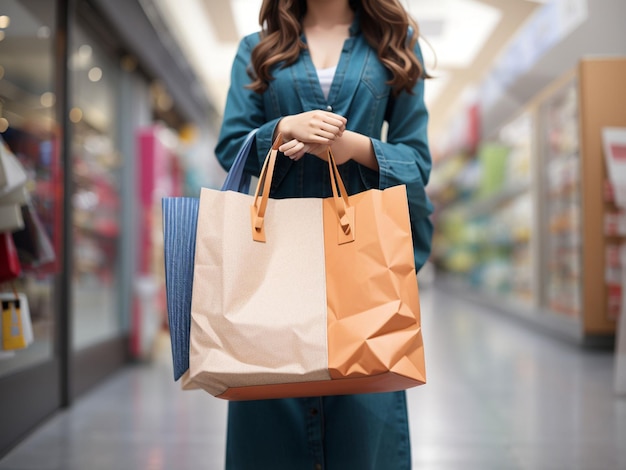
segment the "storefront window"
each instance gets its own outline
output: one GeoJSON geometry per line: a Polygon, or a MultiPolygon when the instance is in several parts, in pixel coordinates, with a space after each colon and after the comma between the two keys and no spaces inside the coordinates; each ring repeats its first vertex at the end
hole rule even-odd
{"type": "Polygon", "coordinates": [[[0,377],[7,375],[53,358],[58,293],[55,288],[57,277],[61,271],[60,265],[62,245],[62,178],[60,156],[60,131],[56,118],[56,105],[54,71],[55,2],[43,2],[35,0],[3,0],[0,4],[0,143],[2,147],[0,177],[0,251],[0,297],[2,301],[2,335],[0,343],[0,377]],[[7,248],[11,244],[15,249],[12,259],[19,265],[19,274],[9,268],[7,248]],[[27,176],[23,185],[18,182],[20,174],[27,176]]]}
{"type": "Polygon", "coordinates": [[[119,336],[122,326],[119,309],[119,279],[121,208],[121,157],[116,122],[119,110],[118,93],[121,72],[117,61],[113,60],[81,27],[77,26],[74,31],[70,62],[72,92],[70,118],[73,126],[71,147],[72,152],[74,192],[72,196],[73,216],[73,260],[72,289],[73,315],[73,348],[80,349],[119,336]]]}

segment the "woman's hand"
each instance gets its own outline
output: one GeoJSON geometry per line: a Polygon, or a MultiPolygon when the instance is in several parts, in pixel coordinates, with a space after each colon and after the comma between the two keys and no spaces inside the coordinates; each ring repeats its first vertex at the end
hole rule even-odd
{"type": "Polygon", "coordinates": [[[288,142],[283,143],[279,148],[279,150],[285,154],[284,155],[295,161],[299,160],[301,158],[307,153],[317,156],[325,160],[327,152],[329,146],[326,144],[311,144],[302,142],[296,139],[293,139],[288,142]]]}
{"type": "Polygon", "coordinates": [[[314,110],[294,115],[286,116],[280,120],[277,126],[277,132],[281,132],[286,142],[296,140],[304,144],[315,144],[328,145],[343,134],[347,122],[346,118],[337,114],[326,111],[318,110],[314,110]]]}
{"type": "MultiPolygon", "coordinates": [[[[306,153],[311,154],[327,162],[328,149],[330,147],[337,165],[341,165],[351,159],[348,153],[344,151],[339,154],[334,150],[337,145],[307,144],[303,143],[295,139],[285,143],[279,147],[279,150],[284,153],[284,155],[295,161],[296,161],[303,157],[306,153]]],[[[336,143],[337,143],[342,139],[339,139],[336,143]]]]}
{"type": "MultiPolygon", "coordinates": [[[[351,159],[362,165],[374,170],[378,171],[379,167],[370,138],[355,132],[347,131],[338,138],[330,145],[336,164],[341,165],[351,159]]],[[[329,145],[305,143],[295,139],[282,144],[279,149],[286,156],[295,161],[299,160],[306,153],[312,154],[323,160],[327,160],[327,153],[329,145]]]]}

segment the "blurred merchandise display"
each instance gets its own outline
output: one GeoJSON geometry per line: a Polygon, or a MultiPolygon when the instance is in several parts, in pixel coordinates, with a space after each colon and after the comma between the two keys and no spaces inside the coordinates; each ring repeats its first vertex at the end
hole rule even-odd
{"type": "Polygon", "coordinates": [[[626,215],[614,202],[615,190],[607,180],[607,172],[602,155],[601,133],[605,126],[626,126],[626,58],[602,59],[582,59],[577,68],[562,77],[524,106],[516,117],[502,126],[497,135],[480,142],[474,151],[457,151],[444,156],[435,164],[429,193],[436,207],[433,261],[437,267],[480,297],[487,298],[499,308],[523,315],[547,327],[558,330],[581,342],[614,337],[616,319],[622,307],[621,267],[619,260],[619,250],[626,235],[626,215]]]}
{"type": "Polygon", "coordinates": [[[194,184],[206,184],[208,173],[217,173],[207,165],[218,131],[218,114],[201,86],[196,72],[188,67],[177,41],[152,9],[138,1],[78,0],[71,2],[31,0],[0,0],[0,390],[11,400],[0,400],[0,456],[52,413],[71,402],[131,359],[131,336],[144,335],[151,325],[135,325],[143,331],[130,331],[136,302],[157,319],[154,328],[162,328],[158,283],[162,274],[160,208],[155,201],[164,193],[159,181],[151,190],[152,201],[145,206],[140,200],[140,179],[154,182],[140,159],[136,133],[157,123],[183,142],[181,168],[165,167],[158,178],[170,179],[175,192],[185,193],[184,185],[194,177],[194,184]],[[194,154],[194,169],[189,169],[189,154],[194,154]]]}
{"type": "MultiPolygon", "coordinates": [[[[1,329],[2,338],[0,350],[11,350],[0,355],[0,378],[8,377],[32,367],[48,364],[55,359],[55,308],[59,295],[57,280],[61,270],[61,258],[63,250],[63,187],[59,145],[60,130],[56,119],[53,34],[55,30],[55,2],[15,1],[1,4],[5,22],[1,29],[0,56],[0,250],[5,250],[0,256],[0,298],[2,302],[1,329]]],[[[56,387],[53,380],[49,388],[56,387]]]]}
{"type": "Polygon", "coordinates": [[[131,352],[135,358],[149,358],[158,331],[167,327],[167,312],[166,305],[163,248],[162,198],[170,196],[182,196],[184,191],[185,174],[183,160],[181,156],[181,143],[179,137],[170,129],[161,124],[138,128],[135,138],[137,143],[137,166],[142,169],[137,175],[135,195],[138,202],[140,218],[136,235],[137,239],[137,275],[134,286],[135,294],[132,311],[131,352]]]}
{"type": "Polygon", "coordinates": [[[530,115],[524,114],[503,128],[497,140],[481,143],[474,156],[464,158],[462,164],[459,158],[446,159],[442,166],[437,165],[432,177],[436,181],[441,178],[440,172],[450,173],[450,162],[456,162],[454,176],[446,177],[448,184],[435,194],[430,190],[435,203],[440,209],[436,212],[438,231],[435,238],[435,261],[442,269],[466,275],[471,285],[501,295],[509,295],[522,302],[528,303],[533,301],[531,249],[530,245],[532,229],[532,201],[530,189],[531,165],[532,121],[530,115]],[[456,198],[450,196],[456,186],[461,188],[456,194],[456,198]],[[448,197],[447,201],[442,201],[442,197],[448,197]]]}
{"type": "Polygon", "coordinates": [[[81,26],[77,24],[70,50],[70,70],[72,78],[72,105],[69,118],[72,124],[71,159],[72,163],[71,174],[73,190],[71,196],[72,218],[72,247],[73,271],[71,275],[72,288],[73,330],[72,345],[74,350],[79,350],[118,336],[124,331],[119,309],[122,184],[123,159],[119,147],[120,134],[117,126],[121,106],[119,100],[113,99],[120,84],[121,68],[112,55],[81,26]]]}
{"type": "Polygon", "coordinates": [[[28,299],[25,294],[16,292],[0,293],[0,303],[1,307],[0,314],[0,352],[6,353],[10,353],[27,348],[34,340],[31,318],[28,303],[28,299]]]}
{"type": "Polygon", "coordinates": [[[72,199],[72,205],[74,209],[74,228],[75,255],[74,267],[76,276],[91,276],[100,282],[106,282],[114,276],[113,270],[115,265],[110,262],[117,257],[117,240],[120,232],[118,216],[121,204],[118,172],[120,165],[119,158],[108,136],[102,135],[83,124],[78,124],[76,128],[73,178],[75,189],[72,199]]]}

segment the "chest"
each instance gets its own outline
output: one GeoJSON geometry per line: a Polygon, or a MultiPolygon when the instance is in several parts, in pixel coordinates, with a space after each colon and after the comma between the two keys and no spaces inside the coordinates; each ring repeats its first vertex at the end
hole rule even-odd
{"type": "Polygon", "coordinates": [[[349,38],[349,31],[348,26],[338,26],[336,27],[327,29],[311,28],[305,30],[307,44],[310,56],[314,66],[318,69],[325,69],[336,66],[339,61],[345,40],[349,38]]]}
{"type": "Polygon", "coordinates": [[[318,109],[325,109],[347,117],[349,129],[377,138],[379,134],[387,107],[390,89],[387,83],[390,77],[382,64],[378,59],[376,52],[364,40],[361,36],[355,36],[344,41],[336,63],[337,67],[327,97],[323,92],[309,48],[304,49],[296,62],[286,67],[277,66],[271,71],[274,77],[263,97],[264,103],[264,119],[268,121],[285,115],[318,109]]]}

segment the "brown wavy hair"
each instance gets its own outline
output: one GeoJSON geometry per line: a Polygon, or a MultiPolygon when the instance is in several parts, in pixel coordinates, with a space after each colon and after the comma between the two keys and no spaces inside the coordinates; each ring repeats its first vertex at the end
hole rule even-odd
{"type": "MultiPolygon", "coordinates": [[[[419,35],[418,25],[407,13],[398,0],[350,0],[350,6],[355,11],[359,10],[361,30],[366,40],[377,52],[379,59],[393,75],[387,83],[392,87],[395,96],[404,90],[411,93],[413,87],[419,78],[429,78],[413,51],[414,47],[419,35]]],[[[271,72],[272,67],[280,63],[284,67],[292,64],[297,60],[301,50],[307,47],[301,39],[303,18],[306,13],[306,0],[263,0],[259,16],[259,22],[262,26],[260,43],[253,49],[248,73],[253,82],[247,87],[260,94],[267,89],[269,81],[273,79],[271,72]]]]}

